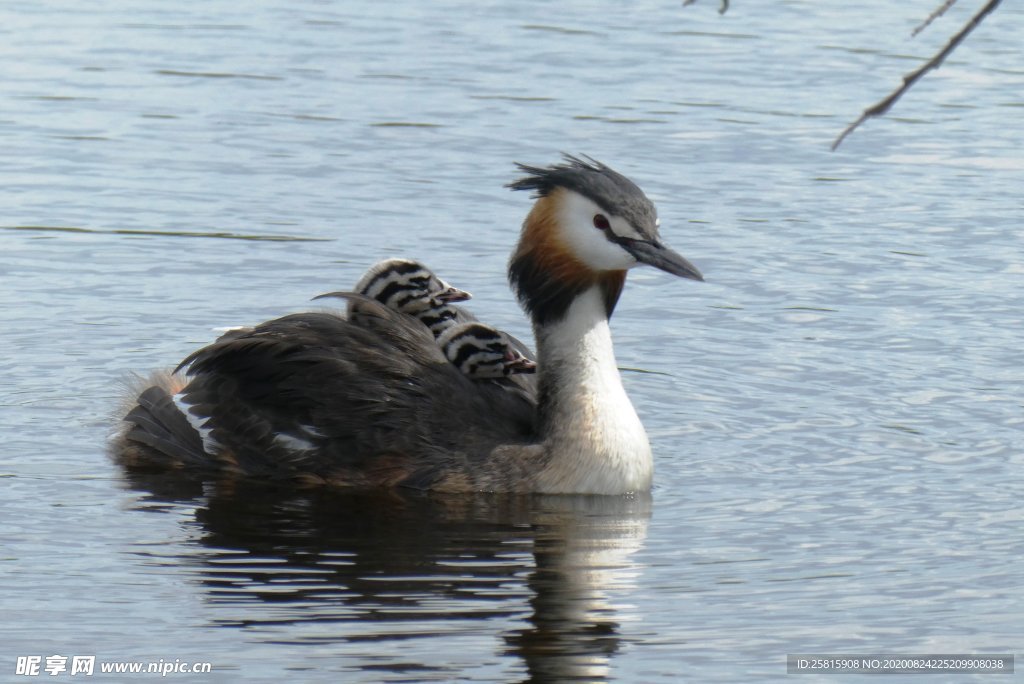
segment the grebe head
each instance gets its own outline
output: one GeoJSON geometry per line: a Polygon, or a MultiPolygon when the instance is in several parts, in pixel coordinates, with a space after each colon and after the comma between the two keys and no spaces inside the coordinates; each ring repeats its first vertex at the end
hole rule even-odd
{"type": "Polygon", "coordinates": [[[422,264],[416,261],[405,259],[388,259],[379,262],[370,268],[357,284],[355,290],[359,293],[379,301],[393,310],[412,315],[450,303],[464,301],[471,298],[470,293],[451,286],[422,264]]]}
{"type": "MultiPolygon", "coordinates": [[[[446,308],[449,303],[465,301],[471,298],[470,293],[452,286],[438,277],[429,269],[419,262],[406,259],[387,259],[374,264],[357,283],[355,289],[356,293],[376,300],[395,311],[418,317],[429,315],[433,316],[435,312],[446,308]]],[[[332,292],[319,295],[312,299],[317,299],[347,295],[347,292],[332,292]]]]}
{"type": "Polygon", "coordinates": [[[515,190],[533,190],[537,201],[524,223],[520,241],[509,267],[510,280],[520,299],[537,322],[561,317],[577,293],[595,284],[603,285],[609,315],[617,300],[627,270],[639,264],[647,264],[681,277],[704,280],[695,265],[660,242],[657,210],[640,188],[627,178],[592,158],[564,155],[564,163],[546,167],[516,165],[528,175],[507,186],[515,190]]]}
{"type": "Polygon", "coordinates": [[[468,322],[451,326],[437,338],[438,343],[447,359],[466,375],[474,379],[494,379],[522,373],[534,373],[537,365],[514,348],[507,336],[489,325],[477,322],[468,322]]]}

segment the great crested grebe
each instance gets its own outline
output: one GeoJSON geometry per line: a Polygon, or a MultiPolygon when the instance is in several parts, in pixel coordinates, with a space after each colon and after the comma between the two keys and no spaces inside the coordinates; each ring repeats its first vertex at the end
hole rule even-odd
{"type": "MultiPolygon", "coordinates": [[[[451,336],[442,344],[441,337],[453,326],[477,322],[477,318],[467,310],[453,304],[471,299],[470,293],[451,286],[423,264],[412,260],[395,258],[381,261],[370,268],[356,284],[355,293],[377,300],[392,310],[412,316],[428,327],[443,348],[452,342],[451,336]]],[[[514,364],[507,361],[503,365],[506,376],[533,372],[535,357],[529,347],[515,337],[483,324],[478,331],[483,335],[475,341],[482,345],[488,343],[487,336],[495,333],[504,337],[518,361],[514,364]]],[[[350,299],[347,310],[348,320],[359,323],[358,302],[350,299]]],[[[317,295],[313,300],[328,298],[345,298],[354,293],[345,290],[317,295]]],[[[468,337],[460,336],[461,343],[465,346],[470,342],[468,337]]],[[[526,381],[531,392],[536,390],[535,383],[526,381]]],[[[461,364],[464,373],[469,370],[469,365],[461,364]]],[[[470,377],[484,377],[469,371],[470,377]]]]}
{"type": "Polygon", "coordinates": [[[509,265],[509,281],[532,321],[537,344],[539,388],[533,397],[472,380],[447,361],[427,327],[366,297],[347,295],[359,304],[361,325],[332,313],[301,313],[268,321],[229,339],[221,339],[187,357],[173,374],[154,374],[138,396],[113,447],[117,458],[127,466],[185,468],[342,486],[373,487],[403,486],[446,492],[490,491],[592,494],[620,494],[650,489],[653,465],[647,435],[623,387],[614,357],[609,321],[630,268],[644,263],[684,278],[703,280],[695,266],[660,242],[655,206],[632,181],[593,159],[565,156],[564,162],[548,167],[518,166],[526,175],[508,187],[535,192],[536,201],[526,219],[509,265]]]}
{"type": "Polygon", "coordinates": [[[436,339],[446,358],[458,369],[470,378],[483,380],[508,378],[513,375],[535,373],[537,364],[515,348],[508,335],[486,324],[479,322],[468,322],[452,325],[436,339]]]}
{"type": "MultiPolygon", "coordinates": [[[[455,321],[456,313],[448,304],[472,299],[470,293],[452,286],[440,278],[420,262],[408,259],[393,258],[376,262],[354,286],[357,293],[376,300],[395,311],[416,317],[429,327],[436,336],[455,321]]],[[[348,293],[331,292],[319,295],[314,299],[342,296],[348,293]]],[[[349,305],[351,313],[352,301],[349,305]]]]}

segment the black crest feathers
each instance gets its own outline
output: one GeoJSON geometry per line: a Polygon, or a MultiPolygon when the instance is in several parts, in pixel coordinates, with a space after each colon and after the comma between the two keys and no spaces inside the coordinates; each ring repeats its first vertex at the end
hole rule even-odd
{"type": "Polygon", "coordinates": [[[517,167],[528,175],[510,183],[506,187],[515,190],[528,190],[534,192],[534,198],[546,197],[559,188],[564,188],[578,193],[590,199],[609,214],[625,218],[643,233],[652,232],[655,228],[657,216],[656,208],[639,187],[625,176],[587,155],[575,156],[563,152],[563,162],[547,167],[540,167],[517,163],[517,167]]]}

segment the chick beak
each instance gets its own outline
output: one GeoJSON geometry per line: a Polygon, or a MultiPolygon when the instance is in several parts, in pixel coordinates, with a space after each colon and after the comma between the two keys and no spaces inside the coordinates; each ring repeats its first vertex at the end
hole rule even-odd
{"type": "Polygon", "coordinates": [[[620,238],[617,242],[639,262],[646,264],[680,277],[701,281],[705,280],[697,268],[683,256],[656,240],[637,240],[629,238],[620,238]]]}
{"type": "Polygon", "coordinates": [[[455,303],[465,301],[471,299],[472,295],[468,292],[448,285],[443,291],[434,295],[436,299],[443,303],[455,303]]]}
{"type": "Polygon", "coordinates": [[[522,355],[510,350],[505,355],[505,362],[506,374],[531,374],[536,372],[536,363],[522,355]]]}

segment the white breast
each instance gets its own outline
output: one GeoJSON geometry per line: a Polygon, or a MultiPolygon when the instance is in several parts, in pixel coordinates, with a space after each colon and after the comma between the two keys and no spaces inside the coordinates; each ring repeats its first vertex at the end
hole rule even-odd
{"type": "Polygon", "coordinates": [[[614,356],[611,334],[600,291],[596,287],[577,298],[563,319],[538,331],[539,344],[543,346],[543,372],[556,374],[556,378],[546,377],[541,382],[552,384],[555,399],[552,404],[551,429],[547,443],[550,457],[549,466],[538,476],[543,491],[567,493],[578,492],[618,494],[649,489],[653,470],[650,445],[645,431],[624,389],[614,356]]]}

